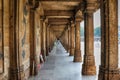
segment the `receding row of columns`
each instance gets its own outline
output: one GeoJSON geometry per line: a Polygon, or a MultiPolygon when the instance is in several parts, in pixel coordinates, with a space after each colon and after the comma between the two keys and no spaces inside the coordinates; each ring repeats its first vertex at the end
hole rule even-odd
{"type": "MultiPolygon", "coordinates": [[[[21,17],[20,15],[21,9],[20,7],[24,6],[23,1],[13,0],[3,5],[3,2],[6,3],[2,0],[1,0],[0,4],[0,33],[1,37],[0,50],[0,63],[2,63],[2,65],[0,65],[1,70],[0,73],[6,72],[7,75],[9,75],[10,80],[24,80],[26,76],[25,73],[26,72],[30,70],[30,75],[36,75],[38,72],[38,64],[40,64],[39,60],[38,62],[39,56],[37,55],[41,54],[45,62],[46,58],[46,57],[51,50],[56,39],[56,38],[53,32],[50,28],[50,24],[49,26],[46,18],[41,15],[37,16],[41,18],[38,20],[34,20],[36,19],[35,15],[37,14],[36,9],[36,7],[29,7],[28,12],[29,10],[29,22],[30,20],[29,27],[29,35],[30,41],[29,45],[30,49],[29,52],[30,56],[30,67],[26,70],[23,69],[24,66],[22,62],[21,51],[20,52],[21,42],[21,33],[20,31],[23,26],[21,26],[21,17]],[[40,43],[39,42],[40,48],[40,53],[36,53],[37,38],[36,35],[36,29],[35,22],[37,21],[41,23],[36,27],[39,27],[40,29],[39,33],[40,43]],[[5,59],[7,59],[2,55],[6,55],[5,53],[9,54],[10,52],[9,59],[9,66],[6,68],[9,68],[8,73],[5,68],[7,66],[3,64],[5,59]],[[4,6],[8,6],[6,5],[9,4],[9,7],[5,10],[4,6]],[[9,47],[8,53],[4,51],[7,48],[7,51],[9,47]],[[8,25],[5,26],[6,23],[8,22],[9,26],[9,28],[8,25]],[[3,36],[4,38],[6,40],[3,40],[3,36]],[[5,34],[4,30],[5,31],[7,32],[5,34]],[[5,21],[7,19],[8,21],[5,21]],[[3,15],[4,12],[4,17],[3,15]],[[7,35],[7,40],[6,38],[7,35]]],[[[102,31],[101,38],[101,64],[99,68],[99,76],[98,80],[120,80],[120,72],[118,66],[118,14],[118,10],[117,6],[118,0],[101,0],[101,33],[102,31]]],[[[93,14],[94,10],[90,10],[88,9],[84,11],[85,31],[85,48],[83,61],[82,70],[82,74],[85,75],[95,75],[96,73],[96,69],[94,55],[94,47],[93,45],[94,39],[93,14]]],[[[70,54],[70,56],[74,56],[74,62],[82,62],[81,48],[80,39],[80,23],[83,19],[80,17],[75,17],[75,20],[71,21],[71,23],[67,25],[68,27],[68,31],[67,29],[63,38],[63,43],[66,49],[70,54]]],[[[24,45],[26,40],[26,38],[25,41],[23,40],[24,45]]]]}
{"type": "MultiPolygon", "coordinates": [[[[118,68],[118,14],[118,10],[117,6],[118,0],[107,0],[105,3],[104,0],[101,0],[101,19],[101,62],[99,70],[99,80],[119,80],[120,78],[120,72],[118,68]]],[[[88,9],[84,12],[84,16],[85,32],[85,46],[83,62],[82,69],[82,74],[85,75],[96,75],[96,69],[94,53],[94,20],[93,16],[94,10],[88,9]]],[[[70,56],[74,56],[74,62],[82,62],[82,58],[80,45],[80,23],[82,20],[81,16],[79,19],[77,16],[73,22],[72,20],[70,25],[68,24],[69,28],[68,26],[68,44],[63,44],[68,46],[68,51],[70,54],[70,56]]]]}
{"type": "Polygon", "coordinates": [[[7,76],[6,80],[8,79],[13,80],[24,80],[28,78],[30,76],[37,75],[39,70],[38,67],[40,63],[41,65],[40,59],[40,55],[42,55],[44,61],[46,60],[46,56],[48,56],[53,46],[54,42],[56,39],[56,37],[48,24],[47,18],[43,17],[43,15],[39,15],[37,12],[37,8],[31,7],[29,7],[29,5],[24,4],[25,2],[21,0],[22,1],[14,0],[8,1],[1,0],[0,3],[0,43],[0,79],[3,80],[7,76]],[[23,7],[23,6],[27,6],[26,14],[29,13],[26,17],[26,15],[21,15],[24,14],[21,12],[23,7]],[[27,58],[28,56],[28,64],[24,64],[23,61],[24,63],[25,53],[27,58]],[[26,19],[23,18],[23,16],[25,16],[26,19]],[[27,49],[23,51],[22,50],[22,49],[27,49]],[[28,66],[26,69],[24,68],[27,66],[28,66]],[[36,19],[37,17],[38,19],[38,20],[36,19]],[[4,5],[3,3],[4,1],[4,5]],[[27,44],[27,48],[26,46],[27,44]],[[5,53],[4,51],[5,49],[5,53]],[[22,23],[23,22],[25,23],[22,23]],[[38,46],[40,47],[37,47],[38,46]]]}

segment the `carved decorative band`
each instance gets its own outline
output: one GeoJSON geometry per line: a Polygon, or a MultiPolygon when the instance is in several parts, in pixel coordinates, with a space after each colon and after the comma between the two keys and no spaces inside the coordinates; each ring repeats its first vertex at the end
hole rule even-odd
{"type": "Polygon", "coordinates": [[[120,69],[114,69],[114,70],[106,68],[100,66],[99,69],[100,72],[105,73],[118,74],[120,73],[120,69]]]}
{"type": "Polygon", "coordinates": [[[10,73],[13,74],[19,73],[24,71],[23,66],[23,65],[16,68],[10,68],[10,73]]]}

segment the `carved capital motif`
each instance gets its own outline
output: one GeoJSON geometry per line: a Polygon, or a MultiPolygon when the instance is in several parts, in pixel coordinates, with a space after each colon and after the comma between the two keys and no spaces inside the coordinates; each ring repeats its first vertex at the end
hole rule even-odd
{"type": "Polygon", "coordinates": [[[99,1],[97,0],[92,0],[94,1],[87,0],[86,3],[86,7],[85,12],[90,13],[92,13],[96,11],[99,7],[99,1]]]}
{"type": "Polygon", "coordinates": [[[75,17],[75,21],[77,22],[81,22],[83,20],[83,16],[77,16],[79,17],[75,17]]]}

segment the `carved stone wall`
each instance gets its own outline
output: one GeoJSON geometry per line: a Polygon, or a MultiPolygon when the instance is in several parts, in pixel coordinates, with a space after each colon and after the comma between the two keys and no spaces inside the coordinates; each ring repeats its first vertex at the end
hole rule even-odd
{"type": "Polygon", "coordinates": [[[18,27],[19,25],[19,31],[18,29],[19,33],[19,49],[20,61],[20,65],[23,69],[23,71],[22,76],[26,78],[26,80],[29,76],[29,72],[30,62],[30,43],[29,36],[30,38],[29,33],[30,33],[29,20],[29,10],[27,8],[27,4],[26,6],[27,2],[24,0],[20,0],[19,9],[19,14],[20,12],[18,19],[19,17],[19,20],[18,25],[19,23],[18,27]]]}

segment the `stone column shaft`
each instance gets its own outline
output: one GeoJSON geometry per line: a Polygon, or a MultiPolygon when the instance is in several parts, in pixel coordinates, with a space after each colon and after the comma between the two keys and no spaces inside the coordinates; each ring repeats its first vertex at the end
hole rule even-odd
{"type": "Polygon", "coordinates": [[[46,22],[44,20],[43,25],[43,40],[44,46],[43,44],[45,58],[46,60],[46,22]]]}
{"type": "Polygon", "coordinates": [[[67,35],[66,37],[67,39],[67,52],[69,52],[69,30],[67,28],[67,33],[66,31],[67,35]]]}
{"type": "Polygon", "coordinates": [[[3,60],[4,58],[3,54],[4,56],[3,47],[4,47],[3,42],[3,37],[4,39],[3,34],[3,25],[4,27],[3,22],[3,0],[0,0],[0,57],[1,55],[0,60],[0,70],[1,68],[0,73],[3,73],[4,69],[4,65],[3,67],[4,63],[3,61],[5,60],[3,60]]]}
{"type": "Polygon", "coordinates": [[[47,57],[49,54],[49,28],[51,28],[47,26],[47,35],[46,37],[47,41],[47,45],[46,47],[47,51],[46,49],[47,53],[47,57]]]}
{"type": "Polygon", "coordinates": [[[20,59],[19,54],[20,56],[19,51],[19,46],[18,48],[19,43],[19,39],[18,41],[19,37],[18,35],[19,33],[19,29],[17,28],[19,28],[17,24],[17,22],[19,18],[17,17],[20,15],[16,14],[19,12],[18,8],[19,10],[19,6],[16,5],[20,4],[16,1],[14,0],[11,0],[10,3],[10,9],[9,7],[10,11],[9,10],[10,18],[10,26],[9,24],[10,28],[9,26],[10,33],[9,31],[10,36],[9,39],[10,42],[9,43],[10,57],[10,63],[9,72],[10,80],[23,80],[22,74],[20,74],[24,71],[23,70],[22,66],[20,66],[20,59]],[[16,6],[17,8],[14,7],[16,6]]]}
{"type": "Polygon", "coordinates": [[[75,48],[75,26],[73,22],[71,25],[70,33],[71,37],[70,35],[71,42],[70,46],[71,44],[70,52],[70,56],[74,56],[75,48]]]}
{"type": "Polygon", "coordinates": [[[94,55],[94,42],[93,44],[94,40],[94,34],[93,19],[93,13],[86,12],[85,14],[84,12],[85,26],[85,47],[84,62],[82,68],[82,74],[85,75],[95,75],[96,73],[96,69],[94,55]]]}
{"type": "Polygon", "coordinates": [[[68,51],[70,54],[70,29],[69,27],[68,34],[68,51]]]}
{"type": "Polygon", "coordinates": [[[75,34],[75,49],[74,62],[81,62],[82,60],[80,46],[80,42],[81,44],[80,37],[80,21],[82,20],[77,19],[79,20],[76,19],[75,34]]]}
{"type": "Polygon", "coordinates": [[[46,49],[45,44],[45,24],[44,19],[41,19],[41,37],[42,41],[41,48],[42,49],[41,52],[43,56],[44,62],[46,58],[46,54],[45,49],[46,49]]]}
{"type": "Polygon", "coordinates": [[[48,56],[47,47],[47,32],[48,22],[46,20],[45,25],[45,48],[46,56],[48,56]]]}
{"type": "Polygon", "coordinates": [[[99,70],[99,76],[98,80],[120,80],[120,72],[118,68],[118,0],[106,0],[106,2],[103,1],[105,0],[101,0],[101,64],[99,70]]]}

